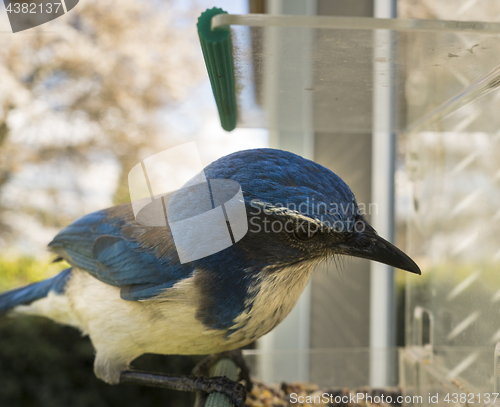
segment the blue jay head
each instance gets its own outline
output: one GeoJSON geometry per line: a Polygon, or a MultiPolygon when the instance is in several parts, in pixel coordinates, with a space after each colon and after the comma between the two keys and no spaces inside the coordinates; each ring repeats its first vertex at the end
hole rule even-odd
{"type": "Polygon", "coordinates": [[[238,152],[219,159],[205,168],[205,174],[208,179],[233,179],[241,185],[248,217],[248,232],[242,240],[220,253],[233,262],[242,259],[245,264],[254,264],[268,267],[294,265],[307,261],[319,261],[334,255],[345,255],[364,258],[381,262],[420,275],[420,270],[413,260],[393,245],[379,236],[360,212],[355,198],[349,187],[333,172],[318,164],[291,153],[279,150],[267,149],[258,149],[238,152]]]}

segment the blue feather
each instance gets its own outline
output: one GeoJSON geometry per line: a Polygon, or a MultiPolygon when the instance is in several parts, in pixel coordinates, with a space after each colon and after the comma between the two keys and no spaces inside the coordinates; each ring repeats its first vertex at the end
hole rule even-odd
{"type": "Polygon", "coordinates": [[[159,294],[165,289],[171,287],[176,283],[192,275],[193,267],[180,264],[171,240],[169,231],[164,228],[144,227],[135,222],[130,204],[126,204],[117,207],[93,213],[86,216],[69,226],[57,235],[49,245],[50,249],[68,261],[72,266],[84,269],[103,282],[121,288],[121,297],[126,300],[134,301],[150,299],[159,294]]]}
{"type": "Polygon", "coordinates": [[[63,293],[68,279],[71,274],[71,268],[68,268],[52,278],[39,282],[14,290],[1,294],[0,295],[0,313],[7,311],[19,305],[26,305],[45,297],[51,292],[55,292],[57,295],[63,293]]]}

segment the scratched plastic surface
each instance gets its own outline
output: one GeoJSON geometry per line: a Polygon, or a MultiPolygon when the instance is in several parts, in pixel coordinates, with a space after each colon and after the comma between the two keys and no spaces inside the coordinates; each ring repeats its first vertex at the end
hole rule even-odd
{"type": "MultiPolygon", "coordinates": [[[[420,349],[420,353],[414,349],[395,348],[372,350],[368,348],[346,348],[303,350],[282,350],[276,351],[244,350],[244,356],[253,376],[268,384],[303,382],[315,383],[321,390],[349,389],[353,390],[370,387],[369,364],[373,356],[370,352],[377,352],[380,357],[383,353],[391,359],[400,360],[400,370],[393,373],[400,377],[399,385],[408,395],[419,395],[440,392],[441,402],[447,392],[459,391],[466,392],[493,392],[494,388],[492,380],[493,354],[489,347],[462,347],[443,346],[434,348],[431,353],[428,349],[420,349]],[[472,385],[459,375],[452,377],[455,372],[446,370],[445,366],[455,366],[460,362],[469,358],[472,353],[476,362],[468,366],[468,374],[474,377],[472,385]]],[[[419,402],[414,405],[431,405],[426,398],[426,403],[419,402]]]]}
{"type": "Polygon", "coordinates": [[[446,348],[452,350],[467,346],[469,350],[453,357],[442,357],[440,362],[449,379],[456,379],[478,389],[494,391],[494,347],[500,340],[500,143],[498,108],[500,101],[500,92],[494,91],[454,111],[437,115],[408,135],[407,170],[412,183],[412,211],[408,234],[410,252],[425,272],[422,278],[410,280],[407,293],[407,336],[413,346],[431,341],[434,348],[446,348]],[[426,320],[424,329],[419,329],[419,310],[423,310],[426,320]],[[487,350],[491,356],[485,359],[481,357],[481,350],[487,350]],[[432,340],[429,334],[429,320],[432,327],[432,340]]]}
{"type": "MultiPolygon", "coordinates": [[[[372,86],[390,78],[395,91],[396,119],[385,129],[397,132],[400,149],[406,157],[406,175],[411,184],[410,221],[407,232],[408,252],[422,268],[423,277],[408,279],[406,303],[406,333],[408,348],[401,351],[400,384],[409,394],[422,394],[433,391],[443,393],[439,405],[448,405],[442,399],[447,391],[499,392],[500,388],[496,347],[500,340],[500,127],[500,24],[409,20],[405,22],[369,19],[339,18],[321,20],[321,28],[315,27],[312,18],[301,22],[295,17],[286,21],[278,17],[268,22],[242,18],[231,21],[234,37],[237,80],[239,84],[240,126],[350,134],[372,132],[372,86]],[[391,49],[390,59],[378,58],[382,49],[391,49]],[[379,76],[374,82],[374,70],[379,76]]],[[[324,353],[291,354],[289,358],[277,355],[267,379],[278,382],[294,375],[295,365],[316,366],[305,379],[315,380],[321,385],[328,385],[330,378],[343,382],[337,373],[349,366],[353,374],[345,376],[345,386],[368,385],[369,350],[343,350],[324,353]]]]}
{"type": "Polygon", "coordinates": [[[500,65],[500,23],[483,23],[429,20],[391,20],[346,17],[248,16],[220,15],[217,25],[232,24],[238,95],[240,127],[258,127],[282,130],[312,130],[326,132],[361,133],[372,130],[372,95],[375,65],[377,80],[390,80],[395,91],[396,103],[405,106],[390,126],[394,131],[407,131],[427,121],[430,117],[447,113],[486,94],[499,85],[500,72],[494,69],[500,65]],[[388,48],[392,50],[389,58],[379,56],[388,48]],[[312,105],[312,119],[307,110],[312,105]]]}
{"type": "Polygon", "coordinates": [[[493,386],[493,358],[495,346],[500,340],[500,140],[499,133],[483,131],[493,123],[475,123],[487,119],[493,105],[499,106],[499,94],[492,94],[451,114],[446,120],[438,120],[409,136],[408,168],[413,186],[413,206],[409,232],[410,252],[425,271],[420,280],[412,280],[408,287],[408,337],[414,345],[418,343],[420,334],[426,336],[425,343],[430,339],[427,332],[418,332],[414,308],[421,307],[429,315],[427,325],[432,321],[432,346],[437,347],[471,347],[471,351],[454,360],[447,359],[445,366],[452,377],[460,377],[475,385],[493,386]],[[491,359],[481,361],[475,348],[489,348],[491,359]],[[489,372],[488,382],[478,382],[476,372],[480,365],[482,371],[489,372]]]}

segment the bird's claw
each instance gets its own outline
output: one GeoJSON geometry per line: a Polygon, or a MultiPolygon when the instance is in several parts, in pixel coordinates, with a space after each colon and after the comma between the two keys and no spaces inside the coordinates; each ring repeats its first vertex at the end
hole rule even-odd
{"type": "Polygon", "coordinates": [[[239,383],[229,379],[224,376],[220,376],[216,377],[199,377],[205,383],[201,386],[203,391],[209,394],[216,392],[221,393],[225,395],[230,398],[233,403],[235,407],[244,407],[247,393],[245,386],[239,383]]]}
{"type": "Polygon", "coordinates": [[[245,386],[247,391],[251,391],[253,384],[250,377],[250,371],[243,357],[241,350],[233,350],[211,355],[210,355],[205,358],[196,365],[192,370],[192,374],[196,376],[209,376],[209,372],[212,367],[218,362],[222,359],[226,358],[232,360],[240,370],[239,373],[239,380],[245,380],[245,386]]]}
{"type": "MultiPolygon", "coordinates": [[[[120,383],[136,384],[170,389],[184,391],[188,391],[206,394],[218,392],[228,396],[236,407],[243,407],[245,403],[247,391],[245,387],[241,384],[229,379],[224,376],[207,377],[203,376],[175,376],[145,372],[133,371],[126,371],[121,373],[120,383]]],[[[203,398],[198,396],[196,404],[198,406],[203,398]]]]}

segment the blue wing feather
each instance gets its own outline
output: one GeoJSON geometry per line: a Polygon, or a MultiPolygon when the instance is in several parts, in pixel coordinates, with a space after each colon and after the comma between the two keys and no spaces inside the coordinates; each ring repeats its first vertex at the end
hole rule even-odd
{"type": "Polygon", "coordinates": [[[168,227],[146,227],[136,223],[129,203],[90,214],[78,220],[59,233],[49,245],[50,249],[62,257],[73,266],[83,269],[105,283],[121,288],[121,298],[132,301],[151,299],[179,281],[192,275],[194,269],[191,265],[180,264],[168,227]]]}

